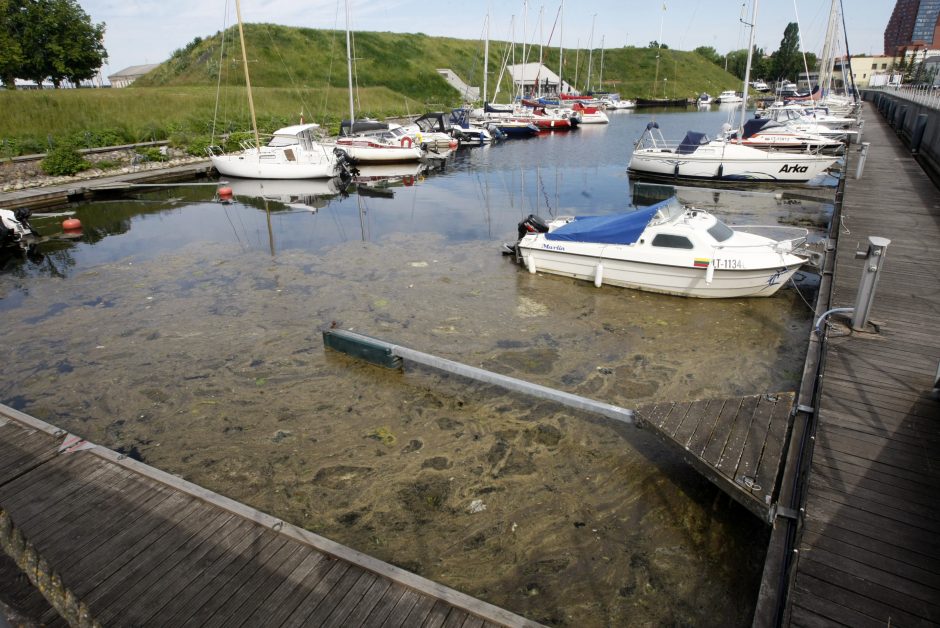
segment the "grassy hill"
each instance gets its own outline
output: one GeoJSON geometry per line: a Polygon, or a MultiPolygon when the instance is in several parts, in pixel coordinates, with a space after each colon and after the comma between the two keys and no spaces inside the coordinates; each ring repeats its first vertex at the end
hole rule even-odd
{"type": "MultiPolygon", "coordinates": [[[[17,91],[0,91],[0,158],[48,150],[51,145],[68,142],[84,147],[167,139],[197,152],[217,134],[250,128],[238,32],[234,27],[223,33],[195,40],[128,89],[17,91]],[[216,85],[222,86],[216,106],[216,85]]],[[[265,132],[297,121],[302,112],[305,120],[318,122],[335,133],[339,120],[349,115],[345,32],[287,27],[268,24],[247,24],[245,32],[252,85],[259,126],[265,132]]],[[[378,118],[416,113],[459,105],[462,97],[435,70],[448,67],[474,87],[483,85],[483,42],[414,34],[362,32],[354,34],[356,114],[378,118]]],[[[625,97],[692,97],[701,92],[740,88],[740,80],[693,52],[626,47],[604,50],[603,85],[597,85],[601,50],[593,51],[593,84],[595,88],[619,92],[625,97]],[[657,74],[656,53],[661,55],[657,74]]],[[[587,84],[588,50],[565,50],[563,78],[583,90],[587,84]]],[[[491,41],[489,63],[490,95],[509,44],[491,41]]],[[[544,51],[546,66],[558,72],[558,48],[544,51]]],[[[512,92],[508,77],[504,77],[499,100],[506,101],[512,92]]],[[[521,62],[524,48],[516,45],[515,60],[521,62]]],[[[537,59],[538,46],[529,50],[529,60],[537,59]]]]}

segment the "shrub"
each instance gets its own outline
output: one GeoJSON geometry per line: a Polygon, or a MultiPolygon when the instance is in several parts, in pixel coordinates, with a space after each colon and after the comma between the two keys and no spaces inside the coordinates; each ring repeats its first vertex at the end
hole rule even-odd
{"type": "Polygon", "coordinates": [[[140,155],[143,161],[159,162],[167,160],[167,156],[157,147],[148,147],[144,148],[139,148],[135,151],[140,155]]]}
{"type": "Polygon", "coordinates": [[[69,176],[90,168],[91,164],[83,158],[83,157],[73,145],[67,143],[63,143],[50,150],[41,163],[41,168],[46,174],[54,176],[69,176]]]}

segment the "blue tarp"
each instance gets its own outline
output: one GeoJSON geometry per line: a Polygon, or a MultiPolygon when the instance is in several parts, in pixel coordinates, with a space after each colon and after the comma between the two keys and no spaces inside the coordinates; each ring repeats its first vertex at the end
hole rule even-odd
{"type": "Polygon", "coordinates": [[[685,137],[676,150],[676,154],[691,154],[701,145],[707,142],[707,138],[705,133],[696,132],[692,131],[688,131],[685,137]]]}
{"type": "Polygon", "coordinates": [[[606,216],[598,216],[578,217],[573,221],[545,235],[547,240],[617,244],[628,245],[636,242],[650,221],[660,208],[668,203],[673,199],[668,199],[654,205],[629,213],[606,216]]]}

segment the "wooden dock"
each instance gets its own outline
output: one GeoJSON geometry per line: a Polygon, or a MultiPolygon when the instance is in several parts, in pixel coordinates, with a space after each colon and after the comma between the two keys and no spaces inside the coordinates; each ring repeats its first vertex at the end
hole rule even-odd
{"type": "Polygon", "coordinates": [[[225,625],[462,627],[537,626],[534,622],[383,562],[76,437],[5,406],[0,406],[0,544],[53,606],[40,619],[46,626],[221,626],[225,625]]]}
{"type": "MultiPolygon", "coordinates": [[[[940,352],[940,193],[893,131],[869,104],[864,139],[872,144],[862,178],[846,180],[832,291],[832,307],[852,307],[865,262],[854,258],[856,243],[864,250],[869,235],[890,239],[870,318],[877,325],[864,332],[851,332],[846,325],[832,328],[823,347],[810,463],[807,468],[804,509],[799,515],[791,569],[782,576],[790,591],[778,618],[781,624],[796,626],[940,626],[940,487],[940,403],[933,395],[940,352]]],[[[855,163],[849,163],[850,178],[855,172],[855,163]]]]}

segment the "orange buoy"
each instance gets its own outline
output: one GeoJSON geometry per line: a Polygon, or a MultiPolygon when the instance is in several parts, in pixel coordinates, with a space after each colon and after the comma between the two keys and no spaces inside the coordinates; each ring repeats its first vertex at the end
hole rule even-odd
{"type": "Polygon", "coordinates": [[[62,228],[67,231],[72,231],[81,229],[82,226],[80,221],[76,218],[66,218],[62,224],[62,228]]]}
{"type": "Polygon", "coordinates": [[[233,192],[232,188],[228,187],[220,187],[217,192],[220,200],[227,201],[233,199],[233,192]]]}

